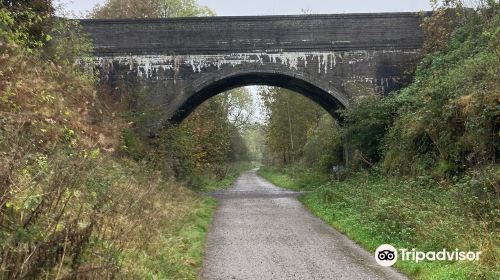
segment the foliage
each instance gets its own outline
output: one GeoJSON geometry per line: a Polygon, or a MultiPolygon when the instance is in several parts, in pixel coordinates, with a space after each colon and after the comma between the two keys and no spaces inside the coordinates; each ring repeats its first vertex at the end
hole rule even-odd
{"type": "Polygon", "coordinates": [[[264,154],[266,153],[265,140],[265,127],[259,123],[254,124],[250,125],[244,130],[243,134],[243,138],[248,151],[248,156],[251,161],[262,163],[264,158],[264,154]]]}
{"type": "MultiPolygon", "coordinates": [[[[198,271],[202,263],[206,237],[216,202],[212,199],[205,198],[197,204],[192,205],[190,209],[193,213],[189,216],[173,231],[165,231],[161,236],[160,242],[162,250],[158,250],[158,247],[151,248],[151,253],[146,255],[139,251],[138,258],[136,261],[130,263],[130,268],[134,270],[140,270],[141,274],[137,275],[141,279],[147,278],[164,279],[198,279],[198,271]]],[[[188,209],[185,207],[178,206],[182,209],[188,209]]]]}
{"type": "Polygon", "coordinates": [[[342,133],[342,129],[332,117],[331,115],[325,113],[320,118],[316,125],[310,128],[307,132],[307,141],[304,146],[303,162],[305,166],[313,167],[319,170],[327,172],[332,166],[336,165],[338,166],[343,164],[344,156],[342,133]]]}
{"type": "MultiPolygon", "coordinates": [[[[446,176],[455,174],[471,167],[496,161],[499,153],[499,129],[500,76],[499,69],[500,61],[498,28],[500,17],[497,12],[492,19],[484,19],[481,15],[469,16],[466,24],[454,31],[446,50],[426,56],[422,62],[416,74],[415,82],[400,93],[401,98],[408,100],[399,111],[399,115],[386,136],[384,150],[384,166],[389,172],[401,174],[420,174],[424,171],[433,170],[436,176],[446,176]]],[[[498,11],[499,6],[497,3],[492,9],[498,11]]]]}
{"type": "Polygon", "coordinates": [[[95,134],[99,128],[90,126],[86,120],[90,115],[94,97],[92,80],[74,69],[61,67],[41,60],[36,56],[29,55],[32,51],[32,45],[22,45],[23,39],[17,42],[8,40],[0,62],[3,70],[0,77],[0,107],[1,133],[0,154],[2,159],[0,165],[0,214],[2,249],[1,269],[3,278],[14,278],[37,277],[44,275],[65,274],[64,270],[71,265],[76,272],[81,268],[79,260],[82,256],[82,251],[101,218],[95,213],[103,202],[84,190],[84,178],[92,169],[91,161],[99,155],[99,146],[95,134]]]}
{"type": "Polygon", "coordinates": [[[369,167],[382,160],[385,171],[395,175],[419,175],[429,173],[441,178],[457,175],[471,167],[496,162],[499,154],[499,115],[500,89],[498,66],[500,62],[498,27],[500,19],[498,15],[499,4],[493,1],[479,1],[477,10],[466,9],[462,1],[445,1],[435,4],[436,9],[432,16],[425,19],[424,28],[427,32],[425,51],[426,53],[417,70],[412,84],[398,92],[391,93],[388,97],[381,98],[374,95],[366,95],[354,101],[354,105],[342,112],[344,118],[342,140],[349,145],[355,155],[369,167]]]}
{"type": "Polygon", "coordinates": [[[393,94],[383,98],[378,96],[372,95],[360,98],[352,107],[346,109],[343,113],[345,121],[343,135],[344,141],[350,145],[354,149],[359,151],[361,157],[371,163],[379,161],[382,156],[381,145],[385,135],[397,116],[397,112],[400,106],[406,102],[404,97],[393,94]]]}
{"type": "MultiPolygon", "coordinates": [[[[106,217],[105,226],[109,229],[101,233],[106,233],[89,246],[87,250],[88,258],[84,260],[87,265],[96,264],[95,256],[103,255],[103,261],[108,258],[117,262],[116,271],[111,274],[109,278],[140,279],[152,278],[161,279],[195,279],[202,260],[203,246],[207,230],[215,205],[215,201],[195,194],[187,188],[167,178],[161,166],[155,166],[149,161],[142,161],[138,162],[125,158],[102,164],[96,173],[97,177],[113,183],[110,188],[111,201],[102,214],[106,217]],[[110,255],[110,247],[115,247],[116,255],[110,255]]],[[[102,271],[98,271],[90,278],[102,278],[102,271]]]]}
{"type": "Polygon", "coordinates": [[[50,0],[37,0],[33,1],[27,0],[2,0],[0,7],[0,36],[5,38],[7,35],[7,43],[21,44],[26,47],[28,51],[32,51],[45,45],[46,42],[50,40],[51,16],[53,15],[54,9],[50,0]]]}
{"type": "MultiPolygon", "coordinates": [[[[239,131],[236,127],[229,119],[229,109],[224,101],[225,97],[223,94],[207,101],[198,108],[185,120],[179,126],[175,125],[163,131],[158,143],[165,143],[167,157],[171,159],[171,165],[176,176],[180,178],[187,178],[197,180],[197,177],[203,177],[207,175],[206,173],[212,173],[220,180],[224,178],[227,174],[225,166],[227,162],[245,161],[249,159],[246,146],[239,131]]],[[[197,183],[193,181],[192,183],[196,188],[197,183]]]]}
{"type": "Polygon", "coordinates": [[[95,18],[159,18],[182,17],[209,16],[215,15],[208,7],[198,5],[196,0],[148,0],[144,1],[124,0],[108,0],[102,5],[97,5],[90,14],[90,17],[95,18]]]}
{"type": "Polygon", "coordinates": [[[74,65],[77,61],[90,59],[93,48],[90,38],[83,32],[81,27],[77,21],[65,19],[66,18],[56,18],[51,21],[50,40],[46,43],[42,54],[44,59],[49,60],[59,65],[74,65]]]}
{"type": "Polygon", "coordinates": [[[245,87],[239,87],[222,94],[217,97],[226,109],[228,113],[228,118],[233,125],[240,131],[243,131],[253,124],[253,117],[256,115],[254,103],[252,97],[248,91],[245,87]]]}
{"type": "Polygon", "coordinates": [[[432,0],[431,3],[433,7],[433,16],[424,18],[422,26],[426,36],[426,39],[424,43],[424,53],[429,54],[445,49],[455,28],[459,25],[459,20],[463,15],[465,8],[462,3],[462,1],[445,1],[441,2],[436,0],[432,0]]]}
{"type": "Polygon", "coordinates": [[[145,158],[144,145],[154,147],[156,153],[160,152],[169,163],[169,169],[176,178],[190,180],[193,187],[199,187],[195,182],[197,177],[204,177],[208,173],[212,173],[219,179],[223,179],[226,174],[225,169],[226,163],[234,163],[240,161],[247,161],[249,157],[246,143],[242,135],[248,126],[249,118],[243,113],[236,113],[248,109],[247,99],[233,98],[234,94],[244,95],[244,91],[232,91],[220,94],[204,102],[183,121],[179,124],[168,123],[163,108],[152,106],[147,102],[142,101],[147,98],[147,93],[127,86],[123,81],[117,81],[117,87],[104,86],[111,92],[105,96],[116,96],[116,99],[124,98],[128,102],[136,104],[132,112],[127,112],[126,117],[132,126],[123,131],[124,144],[121,151],[136,158],[145,158]]]}
{"type": "MultiPolygon", "coordinates": [[[[122,117],[123,112],[116,111],[126,106],[109,103],[106,94],[96,93],[95,78],[80,70],[74,62],[76,57],[84,57],[89,45],[70,22],[60,21],[49,28],[58,30],[47,44],[39,45],[25,44],[27,40],[29,29],[2,29],[1,39],[3,52],[0,58],[0,172],[0,279],[77,278],[103,279],[112,278],[130,278],[195,279],[201,263],[204,238],[214,205],[213,200],[200,197],[173,179],[162,158],[150,156],[158,153],[141,141],[122,117]],[[121,150],[121,155],[113,152],[121,150]]],[[[12,11],[1,9],[2,20],[16,18],[12,11]]]]}
{"type": "Polygon", "coordinates": [[[248,171],[252,169],[257,166],[257,162],[239,161],[238,162],[226,163],[223,167],[225,176],[222,179],[217,177],[215,174],[207,172],[197,179],[199,180],[197,189],[202,192],[208,192],[215,191],[230,188],[233,184],[243,172],[248,171]]]}
{"type": "Polygon", "coordinates": [[[303,148],[307,141],[307,132],[317,123],[324,111],[322,108],[296,93],[290,91],[285,89],[273,87],[263,87],[260,93],[267,114],[266,133],[266,147],[267,151],[265,160],[267,164],[285,165],[293,163],[297,161],[302,157],[304,152],[303,148]]]}
{"type": "Polygon", "coordinates": [[[341,128],[337,123],[335,119],[317,104],[303,96],[281,88],[266,87],[261,89],[260,93],[267,116],[267,120],[264,127],[265,137],[262,150],[264,164],[268,166],[297,166],[314,167],[327,171],[334,165],[341,165],[343,161],[343,133],[341,128]]]}
{"type": "Polygon", "coordinates": [[[262,167],[258,170],[258,174],[270,181],[272,183],[283,188],[292,190],[297,191],[308,190],[312,190],[316,188],[316,186],[324,184],[330,181],[330,178],[326,172],[320,172],[315,168],[304,168],[300,166],[293,166],[286,168],[282,168],[262,167]]]}

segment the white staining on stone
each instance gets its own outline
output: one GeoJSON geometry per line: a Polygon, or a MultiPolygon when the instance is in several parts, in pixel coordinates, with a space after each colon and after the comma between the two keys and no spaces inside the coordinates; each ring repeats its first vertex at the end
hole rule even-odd
{"type": "Polygon", "coordinates": [[[383,52],[381,53],[386,54],[404,54],[415,55],[419,55],[420,53],[420,51],[418,50],[410,50],[392,49],[385,49],[381,51],[383,52]]]}
{"type": "Polygon", "coordinates": [[[385,88],[389,88],[389,78],[381,78],[381,85],[385,88]]]}
{"type": "Polygon", "coordinates": [[[332,41],[332,43],[331,41],[332,45],[346,45],[351,44],[351,41],[332,41]]]}
{"type": "Polygon", "coordinates": [[[129,62],[128,60],[129,66],[129,70],[132,71],[133,69],[133,60],[132,56],[129,56],[129,62]]]}
{"type": "MultiPolygon", "coordinates": [[[[138,55],[99,57],[94,62],[104,68],[108,68],[114,62],[124,65],[128,65],[132,71],[135,66],[139,76],[149,78],[161,69],[166,70],[173,70],[178,72],[181,66],[186,66],[190,67],[193,73],[199,73],[208,68],[214,67],[220,70],[222,66],[230,66],[235,67],[247,63],[256,63],[263,64],[267,63],[284,65],[291,70],[296,71],[303,67],[306,68],[308,64],[316,60],[318,64],[318,74],[326,73],[337,66],[337,56],[342,60],[342,55],[332,52],[289,52],[267,53],[266,52],[252,53],[218,54],[214,55],[138,55]]],[[[360,60],[365,58],[358,57],[360,60]]]]}
{"type": "Polygon", "coordinates": [[[344,86],[349,82],[361,82],[372,85],[372,86],[376,88],[382,93],[386,91],[390,86],[391,82],[393,83],[398,81],[397,77],[386,77],[378,78],[363,76],[358,76],[354,75],[347,79],[343,82],[343,86],[344,86]]]}
{"type": "Polygon", "coordinates": [[[334,51],[333,54],[333,59],[331,60],[330,69],[332,69],[336,67],[337,62],[336,58],[337,59],[336,53],[334,51]]]}
{"type": "Polygon", "coordinates": [[[291,53],[287,53],[265,54],[260,54],[260,56],[265,56],[265,55],[269,56],[271,64],[272,63],[280,63],[285,65],[291,69],[292,70],[298,70],[299,66],[299,62],[302,61],[304,64],[304,68],[307,64],[307,57],[313,54],[309,54],[300,52],[289,52],[291,53]]]}
{"type": "Polygon", "coordinates": [[[328,70],[328,54],[322,54],[316,57],[318,57],[318,72],[320,75],[323,69],[325,74],[328,70]]]}
{"type": "Polygon", "coordinates": [[[369,61],[375,56],[375,52],[373,51],[359,50],[355,50],[357,51],[352,51],[346,52],[345,56],[346,56],[348,60],[348,64],[351,65],[364,62],[369,61]]]}

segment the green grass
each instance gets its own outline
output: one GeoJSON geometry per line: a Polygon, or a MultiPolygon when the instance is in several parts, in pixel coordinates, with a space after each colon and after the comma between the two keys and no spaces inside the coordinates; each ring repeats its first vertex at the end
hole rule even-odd
{"type": "MultiPolygon", "coordinates": [[[[366,222],[364,214],[346,206],[341,204],[331,204],[324,202],[322,197],[318,193],[314,193],[300,197],[300,200],[310,211],[335,228],[359,244],[370,252],[374,252],[379,245],[387,243],[399,248],[414,248],[406,242],[394,239],[388,235],[378,234],[374,229],[376,226],[366,222]]],[[[461,266],[457,264],[449,263],[429,262],[416,264],[412,262],[398,262],[396,266],[400,271],[414,279],[460,279],[467,280],[473,271],[473,267],[461,266]]]]}
{"type": "Polygon", "coordinates": [[[265,178],[272,183],[283,188],[296,191],[305,190],[312,190],[316,186],[323,184],[329,181],[329,177],[324,174],[319,174],[311,169],[295,168],[279,169],[266,167],[262,167],[258,170],[258,174],[265,178]]]}
{"type": "MultiPolygon", "coordinates": [[[[462,191],[452,188],[442,188],[425,182],[389,180],[377,174],[364,173],[355,175],[342,182],[324,182],[305,188],[313,191],[301,197],[301,201],[310,211],[372,253],[380,245],[386,243],[391,244],[397,248],[415,248],[422,251],[430,251],[446,249],[453,250],[457,248],[464,251],[483,251],[480,263],[466,262],[422,262],[418,263],[398,261],[395,267],[413,279],[500,279],[499,252],[498,242],[500,236],[498,230],[484,221],[474,221],[464,215],[465,211],[457,199],[462,191]]],[[[281,187],[297,190],[303,189],[303,175],[299,173],[281,172],[277,170],[263,169],[260,174],[273,183],[281,187]]]]}
{"type": "Polygon", "coordinates": [[[160,239],[155,256],[145,254],[137,259],[136,270],[140,267],[140,273],[135,276],[145,279],[196,279],[203,261],[203,256],[208,228],[211,223],[214,210],[216,206],[216,202],[213,198],[202,197],[197,204],[197,206],[189,217],[177,224],[175,230],[166,229],[160,239]]]}
{"type": "Polygon", "coordinates": [[[162,247],[164,248],[157,263],[157,269],[163,272],[152,279],[197,279],[198,273],[203,261],[203,255],[208,228],[212,220],[212,216],[216,203],[214,199],[208,198],[203,198],[198,207],[194,212],[192,216],[184,222],[174,234],[170,234],[163,237],[164,243],[162,247]]]}
{"type": "Polygon", "coordinates": [[[289,175],[285,173],[275,172],[277,171],[265,168],[261,168],[258,172],[259,175],[265,178],[272,183],[283,188],[292,190],[297,191],[302,189],[302,185],[298,183],[298,181],[293,178],[289,175]]]}

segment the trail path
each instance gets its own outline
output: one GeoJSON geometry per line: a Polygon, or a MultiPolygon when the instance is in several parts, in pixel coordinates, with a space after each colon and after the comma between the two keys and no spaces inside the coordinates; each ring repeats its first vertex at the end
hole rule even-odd
{"type": "Polygon", "coordinates": [[[316,217],[309,213],[296,198],[300,193],[285,190],[275,186],[259,176],[252,170],[241,175],[231,189],[213,193],[219,202],[208,236],[204,265],[200,274],[202,279],[253,279],[257,280],[278,279],[407,279],[394,270],[377,265],[372,255],[316,217]]]}

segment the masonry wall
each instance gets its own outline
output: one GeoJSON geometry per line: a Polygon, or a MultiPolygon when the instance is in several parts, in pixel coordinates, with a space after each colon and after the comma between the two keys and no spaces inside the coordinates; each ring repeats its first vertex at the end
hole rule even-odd
{"type": "Polygon", "coordinates": [[[422,46],[423,35],[420,26],[423,14],[411,13],[380,13],[376,14],[305,15],[299,16],[264,16],[242,17],[213,17],[166,19],[97,20],[81,20],[84,30],[90,33],[94,41],[96,52],[100,54],[142,54],[147,53],[198,54],[264,51],[269,52],[291,51],[348,50],[368,50],[384,48],[413,49],[422,46]]]}

